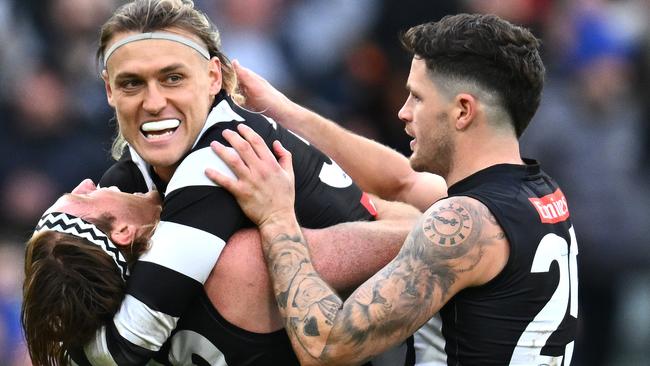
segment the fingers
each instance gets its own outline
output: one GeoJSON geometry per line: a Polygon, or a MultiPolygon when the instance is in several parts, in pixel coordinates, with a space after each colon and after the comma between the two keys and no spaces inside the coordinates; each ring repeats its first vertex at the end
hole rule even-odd
{"type": "MultiPolygon", "coordinates": [[[[293,178],[292,155],[279,141],[274,141],[273,146],[273,152],[269,149],[264,140],[255,131],[245,124],[240,124],[236,126],[239,133],[229,130],[224,130],[222,133],[223,137],[231,144],[232,148],[229,148],[220,143],[215,141],[211,143],[212,149],[231,169],[236,176],[240,179],[244,177],[254,176],[277,169],[278,166],[293,178]]],[[[224,176],[223,178],[219,177],[217,183],[228,178],[224,176]]]]}
{"type": "MultiPolygon", "coordinates": [[[[239,133],[231,130],[223,130],[222,135],[232,147],[227,147],[220,143],[215,141],[211,143],[212,149],[231,169],[236,176],[240,179],[246,176],[259,174],[274,166],[278,167],[278,162],[276,158],[267,146],[264,140],[252,129],[244,124],[240,124],[236,127],[239,133]]],[[[281,152],[282,156],[290,155],[284,158],[285,162],[280,167],[286,171],[288,166],[289,172],[292,173],[290,153],[281,147],[281,152]]]]}
{"type": "Polygon", "coordinates": [[[238,60],[233,60],[232,63],[234,69],[238,79],[242,83],[244,87],[250,86],[250,83],[254,82],[257,78],[258,81],[261,77],[252,71],[252,70],[241,65],[238,60]]]}
{"type": "Polygon", "coordinates": [[[246,106],[254,110],[258,110],[260,106],[255,103],[251,103],[251,98],[254,99],[260,96],[255,93],[256,89],[256,82],[260,82],[255,79],[256,74],[255,74],[249,69],[241,65],[238,60],[233,60],[232,64],[235,71],[238,82],[239,87],[246,97],[246,106]]]}
{"type": "MultiPolygon", "coordinates": [[[[226,164],[232,171],[236,177],[240,178],[248,175],[250,172],[248,168],[238,153],[231,148],[229,148],[218,142],[214,141],[210,145],[212,149],[226,164]]],[[[213,169],[209,168],[205,172],[206,176],[219,185],[229,190],[236,189],[235,184],[237,180],[223,174],[213,169]]]]}
{"type": "Polygon", "coordinates": [[[237,76],[238,80],[246,84],[246,81],[250,78],[249,69],[246,68],[241,65],[238,60],[234,59],[232,62],[233,67],[237,76]]]}
{"type": "Polygon", "coordinates": [[[206,176],[216,184],[222,187],[231,192],[235,189],[236,180],[224,175],[218,171],[214,169],[210,168],[206,168],[205,172],[204,172],[206,176]]]}
{"type": "Polygon", "coordinates": [[[286,215],[286,212],[293,212],[294,204],[294,177],[291,165],[291,155],[277,140],[273,145],[273,149],[280,160],[276,160],[275,156],[267,146],[264,140],[254,131],[249,127],[242,124],[237,126],[238,133],[231,130],[222,131],[223,136],[232,148],[215,141],[211,143],[211,148],[233,172],[236,177],[228,176],[213,169],[206,169],[205,173],[207,177],[233,194],[243,211],[255,223],[259,225],[265,222],[270,222],[269,218],[279,215],[286,215]]]}
{"type": "Polygon", "coordinates": [[[284,147],[280,142],[276,140],[273,144],[273,148],[276,156],[280,165],[284,171],[288,173],[293,177],[292,160],[292,154],[286,149],[284,147]]]}
{"type": "Polygon", "coordinates": [[[263,139],[253,129],[248,126],[244,124],[240,124],[236,127],[243,138],[248,142],[257,156],[263,161],[276,160],[263,139]]]}
{"type": "Polygon", "coordinates": [[[240,64],[238,60],[234,59],[231,63],[235,72],[236,77],[238,86],[241,91],[245,94],[249,94],[247,92],[247,81],[249,76],[248,75],[244,69],[240,64]]]}

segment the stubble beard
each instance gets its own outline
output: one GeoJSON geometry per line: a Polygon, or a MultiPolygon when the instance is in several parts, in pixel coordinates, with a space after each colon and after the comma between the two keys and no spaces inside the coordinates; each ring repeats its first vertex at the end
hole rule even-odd
{"type": "Polygon", "coordinates": [[[410,165],[416,171],[436,174],[446,179],[448,177],[452,167],[453,156],[455,149],[447,123],[447,113],[441,113],[435,117],[436,119],[438,130],[433,136],[429,135],[418,140],[417,151],[412,154],[410,158],[410,165]]]}

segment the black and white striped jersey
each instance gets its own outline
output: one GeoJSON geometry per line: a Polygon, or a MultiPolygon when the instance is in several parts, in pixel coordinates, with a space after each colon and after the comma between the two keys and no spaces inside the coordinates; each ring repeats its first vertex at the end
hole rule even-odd
{"type": "MultiPolygon", "coordinates": [[[[577,290],[578,283],[576,260],[578,249],[566,199],[556,183],[541,170],[536,161],[525,159],[526,165],[501,164],[487,168],[449,187],[449,196],[468,196],[478,200],[488,207],[502,228],[510,244],[510,254],[506,265],[502,272],[485,285],[462,290],[447,303],[436,316],[415,333],[416,364],[429,366],[450,365],[570,365],[576,332],[578,303],[577,290]]],[[[458,213],[459,229],[463,224],[462,213],[458,213]]]]}
{"type": "MultiPolygon", "coordinates": [[[[71,352],[76,364],[112,365],[135,365],[142,364],[160,350],[182,317],[193,312],[191,306],[212,306],[209,302],[202,304],[203,286],[228,238],[238,229],[252,225],[241,210],[233,196],[210,181],[204,174],[206,167],[216,168],[227,174],[233,174],[209,147],[210,142],[217,140],[228,145],[220,133],[225,129],[235,129],[236,124],[245,123],[262,136],[269,146],[277,139],[292,153],[295,176],[297,218],[302,226],[312,228],[327,227],[341,222],[372,219],[371,208],[366,196],[333,161],[299,137],[262,115],[247,111],[238,106],[223,91],[217,97],[206,123],[190,153],[184,158],[166,187],[158,185],[158,190],[164,190],[164,200],[161,220],[153,236],[150,250],[141,257],[132,270],[128,283],[126,296],[120,309],[112,321],[98,332],[96,338],[81,351],[71,352]]],[[[146,164],[132,151],[130,156],[116,163],[101,179],[100,186],[116,186],[128,192],[149,191],[158,183],[146,164]]],[[[282,339],[270,345],[281,345],[273,353],[289,342],[282,330],[278,335],[268,334],[269,339],[282,339]]],[[[220,354],[227,354],[229,344],[215,344],[220,354]]],[[[200,329],[179,329],[177,333],[188,334],[200,332],[200,329]]],[[[191,364],[192,360],[181,360],[175,364],[191,364]]],[[[248,361],[233,364],[262,364],[248,361]]],[[[225,361],[218,361],[213,365],[226,365],[225,361]]],[[[182,322],[179,324],[197,324],[198,322],[182,322]]],[[[201,346],[201,340],[194,344],[201,346]]]]}

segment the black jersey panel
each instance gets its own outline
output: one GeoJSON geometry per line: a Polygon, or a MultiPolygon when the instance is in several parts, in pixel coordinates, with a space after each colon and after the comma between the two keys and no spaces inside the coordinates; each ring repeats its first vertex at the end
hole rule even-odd
{"type": "Polygon", "coordinates": [[[148,187],[140,171],[134,162],[130,158],[128,151],[127,151],[120,160],[114,163],[103,175],[98,184],[100,187],[106,187],[117,186],[122,192],[131,193],[144,193],[148,192],[148,187]]]}
{"type": "Polygon", "coordinates": [[[106,330],[107,335],[106,337],[107,345],[113,359],[117,365],[140,365],[146,363],[146,361],[152,358],[155,352],[135,345],[122,338],[113,324],[109,323],[106,330]]]}
{"type": "Polygon", "coordinates": [[[255,333],[244,330],[225,320],[213,306],[206,294],[202,293],[192,304],[192,312],[189,312],[182,317],[174,333],[156,356],[156,360],[166,365],[171,365],[169,359],[176,360],[182,362],[179,358],[187,357],[191,354],[207,364],[226,365],[218,361],[213,352],[208,352],[208,348],[198,342],[188,342],[188,340],[204,338],[211,344],[217,347],[221,356],[229,366],[243,366],[247,365],[264,366],[284,365],[289,366],[298,366],[299,362],[294,354],[289,340],[284,329],[269,333],[255,333]],[[185,342],[185,347],[190,349],[181,353],[173,349],[173,344],[179,344],[185,342]]]}
{"type": "MultiPolygon", "coordinates": [[[[243,213],[236,200],[229,192],[222,188],[213,186],[192,186],[171,192],[165,199],[163,211],[161,215],[161,221],[171,222],[191,227],[212,234],[226,241],[235,231],[243,227],[251,227],[252,223],[243,213]]],[[[181,245],[183,238],[179,238],[181,245]]]]}
{"type": "Polygon", "coordinates": [[[572,229],[566,202],[556,183],[541,170],[535,161],[526,161],[527,165],[502,164],[485,169],[463,180],[449,188],[449,196],[467,196],[477,199],[489,209],[503,230],[510,245],[510,253],[505,269],[485,285],[462,290],[440,310],[447,365],[466,364],[497,365],[518,364],[527,359],[543,363],[550,357],[563,357],[569,343],[575,339],[576,319],[568,314],[575,294],[570,286],[574,274],[572,229]]]}
{"type": "Polygon", "coordinates": [[[191,298],[203,291],[203,286],[193,279],[156,263],[144,261],[140,261],[133,269],[133,274],[137,273],[137,276],[132,276],[133,280],[128,283],[127,293],[128,293],[147,305],[153,310],[160,311],[172,316],[179,317],[186,308],[187,304],[184,299],[191,298]]]}

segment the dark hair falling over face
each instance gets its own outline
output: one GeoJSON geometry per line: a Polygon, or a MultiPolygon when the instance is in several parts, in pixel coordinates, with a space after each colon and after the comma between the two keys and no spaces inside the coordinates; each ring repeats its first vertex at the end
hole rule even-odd
{"type": "Polygon", "coordinates": [[[112,259],[99,247],[91,245],[84,239],[72,235],[49,231],[44,231],[34,235],[28,242],[25,260],[25,281],[23,287],[22,324],[32,362],[36,365],[62,365],[67,363],[65,349],[69,346],[79,346],[89,341],[96,331],[117,312],[125,291],[125,284],[112,259]]]}
{"type": "MultiPolygon", "coordinates": [[[[119,308],[125,293],[126,286],[121,273],[113,258],[101,247],[79,236],[50,230],[44,230],[34,234],[26,244],[25,263],[25,278],[23,286],[23,301],[21,311],[21,320],[29,353],[34,365],[67,365],[69,361],[65,349],[85,345],[98,330],[112,318],[119,308]]],[[[129,263],[133,262],[138,254],[145,250],[148,242],[147,238],[140,238],[132,244],[130,252],[125,254],[129,263]]],[[[94,225],[104,233],[110,233],[115,218],[106,214],[92,220],[94,225]]]]}

